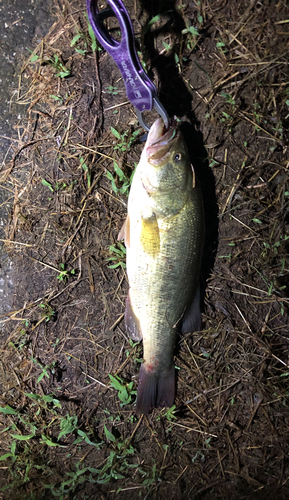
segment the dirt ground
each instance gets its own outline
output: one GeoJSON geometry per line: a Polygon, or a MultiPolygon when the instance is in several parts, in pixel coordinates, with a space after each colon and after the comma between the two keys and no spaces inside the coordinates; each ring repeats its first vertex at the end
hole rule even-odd
{"type": "MultiPolygon", "coordinates": [[[[202,268],[202,331],[180,337],[176,348],[177,392],[174,408],[154,410],[149,416],[135,416],[135,398],[142,346],[127,339],[123,318],[127,287],[123,247],[117,245],[117,236],[125,218],[129,181],[143,147],[142,134],[132,105],[128,102],[120,72],[108,54],[96,45],[85,16],[84,1],[54,0],[55,23],[22,67],[18,103],[28,106],[27,117],[15,126],[19,134],[13,157],[0,172],[2,185],[11,191],[15,201],[6,230],[6,250],[13,263],[16,286],[12,311],[1,317],[0,498],[123,499],[287,499],[289,494],[289,339],[288,316],[289,294],[289,182],[288,135],[289,101],[288,70],[288,15],[285,2],[224,0],[188,2],[124,1],[133,22],[139,54],[170,116],[178,115],[203,193],[206,223],[206,237],[202,268]]],[[[111,32],[117,37],[117,30],[109,19],[111,32]]]]}

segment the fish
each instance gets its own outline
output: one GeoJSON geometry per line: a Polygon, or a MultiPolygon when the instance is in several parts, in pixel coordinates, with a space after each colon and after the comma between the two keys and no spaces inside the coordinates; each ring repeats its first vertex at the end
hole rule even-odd
{"type": "Polygon", "coordinates": [[[119,240],[124,239],[126,247],[126,265],[129,287],[125,309],[125,323],[128,336],[135,341],[143,340],[143,361],[140,368],[136,405],[136,415],[148,414],[151,409],[159,407],[171,407],[174,403],[176,388],[174,353],[177,333],[199,331],[201,327],[200,292],[200,272],[205,228],[202,196],[178,121],[174,116],[166,130],[161,118],[157,119],[151,127],[138,165],[134,174],[128,199],[127,216],[118,237],[119,240]]]}

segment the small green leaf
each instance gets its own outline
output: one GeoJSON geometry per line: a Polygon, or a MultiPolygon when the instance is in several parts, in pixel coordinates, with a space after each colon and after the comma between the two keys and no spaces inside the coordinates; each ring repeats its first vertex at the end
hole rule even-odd
{"type": "Polygon", "coordinates": [[[4,413],[5,414],[14,415],[18,415],[18,412],[16,411],[8,405],[4,406],[6,407],[0,407],[0,412],[4,413]]]}
{"type": "Polygon", "coordinates": [[[189,33],[194,36],[199,36],[199,31],[195,28],[192,26],[188,28],[182,30],[182,34],[187,34],[189,33]]]}
{"type": "Polygon", "coordinates": [[[115,128],[111,127],[111,131],[114,136],[118,139],[121,139],[121,135],[119,133],[115,128]]]}
{"type": "Polygon", "coordinates": [[[49,380],[49,376],[47,372],[48,371],[43,371],[39,376],[37,379],[37,383],[39,383],[44,377],[45,375],[49,380]]]}
{"type": "Polygon", "coordinates": [[[70,46],[73,47],[76,43],[81,37],[81,34],[76,34],[78,35],[75,35],[71,42],[70,46]]]}
{"type": "Polygon", "coordinates": [[[26,396],[32,399],[40,400],[41,398],[41,396],[37,394],[29,393],[24,393],[26,396]]]}
{"type": "Polygon", "coordinates": [[[104,426],[104,430],[106,437],[109,441],[114,442],[116,441],[116,439],[113,434],[109,431],[105,425],[104,426]]]}
{"type": "Polygon", "coordinates": [[[63,70],[59,72],[54,76],[59,77],[62,79],[68,76],[69,76],[70,72],[70,70],[65,68],[63,70]]]}
{"type": "Polygon", "coordinates": [[[49,446],[52,447],[64,447],[62,448],[66,447],[57,443],[52,442],[50,439],[43,434],[40,436],[42,437],[42,441],[39,441],[43,443],[44,443],[49,446]]]}
{"type": "Polygon", "coordinates": [[[53,192],[54,190],[52,186],[49,182],[44,179],[41,180],[43,181],[41,181],[43,185],[47,187],[53,192]]]}
{"type": "Polygon", "coordinates": [[[38,56],[28,48],[26,49],[31,53],[30,60],[32,62],[34,62],[38,60],[39,58],[39,56],[38,56]]]}
{"type": "Polygon", "coordinates": [[[115,269],[120,266],[122,265],[119,261],[118,263],[111,265],[106,266],[110,269],[115,269]]]}
{"type": "Polygon", "coordinates": [[[61,404],[59,400],[54,398],[53,397],[48,395],[44,395],[43,398],[44,401],[47,402],[52,402],[55,407],[61,408],[61,404]]]}
{"type": "Polygon", "coordinates": [[[164,41],[162,41],[164,47],[168,52],[171,48],[171,46],[167,43],[164,41]]]}
{"type": "Polygon", "coordinates": [[[111,383],[112,387],[117,390],[122,390],[123,388],[123,383],[122,383],[119,381],[117,376],[115,377],[110,374],[107,375],[109,376],[111,383]]]}
{"type": "Polygon", "coordinates": [[[161,19],[161,14],[157,14],[159,15],[154,16],[147,24],[148,27],[150,27],[161,19]]]}
{"type": "Polygon", "coordinates": [[[13,441],[11,445],[11,452],[14,456],[16,452],[16,445],[17,447],[16,442],[17,441],[13,441]]]}
{"type": "Polygon", "coordinates": [[[58,436],[58,440],[64,435],[72,433],[75,429],[77,424],[78,418],[76,415],[71,416],[67,415],[67,417],[62,419],[60,423],[60,428],[61,430],[58,436]]]}
{"type": "Polygon", "coordinates": [[[125,180],[125,176],[123,172],[118,165],[117,162],[114,161],[114,167],[115,171],[119,177],[121,182],[124,178],[125,180]]]}
{"type": "Polygon", "coordinates": [[[56,100],[62,101],[62,97],[54,95],[50,95],[48,96],[56,100]]]}
{"type": "Polygon", "coordinates": [[[89,22],[88,25],[88,29],[89,35],[92,41],[91,48],[93,52],[95,52],[97,48],[97,41],[94,32],[89,22]]]}
{"type": "Polygon", "coordinates": [[[99,444],[94,443],[88,438],[87,434],[79,429],[78,430],[77,432],[78,434],[81,438],[84,438],[85,442],[90,445],[93,446],[99,447],[101,443],[97,443],[99,444]]]}
{"type": "Polygon", "coordinates": [[[85,55],[87,51],[85,50],[75,48],[75,51],[81,55],[85,55]]]}
{"type": "Polygon", "coordinates": [[[1,456],[0,457],[0,461],[6,460],[7,458],[15,456],[11,453],[6,453],[8,454],[5,454],[1,456]]]}
{"type": "Polygon", "coordinates": [[[106,172],[106,176],[110,181],[114,181],[114,179],[111,173],[111,172],[108,171],[106,172]]]}
{"type": "Polygon", "coordinates": [[[135,130],[132,134],[132,142],[136,139],[139,134],[140,136],[141,130],[139,129],[137,130],[135,130]]]}
{"type": "Polygon", "coordinates": [[[36,434],[24,435],[19,435],[11,434],[11,437],[20,441],[26,441],[34,437],[35,435],[36,434]]]}

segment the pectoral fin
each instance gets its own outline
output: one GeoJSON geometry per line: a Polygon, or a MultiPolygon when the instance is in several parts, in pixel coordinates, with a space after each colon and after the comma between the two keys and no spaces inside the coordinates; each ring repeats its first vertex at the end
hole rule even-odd
{"type": "Polygon", "coordinates": [[[150,218],[143,218],[142,216],[141,222],[142,226],[141,227],[140,242],[142,246],[144,251],[151,256],[155,258],[158,254],[160,249],[160,237],[158,223],[156,215],[152,214],[150,218]]]}
{"type": "Polygon", "coordinates": [[[130,247],[130,221],[129,216],[128,214],[123,225],[118,235],[118,241],[122,240],[126,241],[125,242],[126,247],[130,247]]]}
{"type": "Polygon", "coordinates": [[[134,312],[132,308],[129,294],[128,294],[126,299],[125,318],[126,329],[128,334],[131,339],[135,341],[139,341],[142,340],[142,336],[139,319],[137,317],[134,312]]]}
{"type": "Polygon", "coordinates": [[[202,316],[201,318],[200,301],[200,287],[199,285],[196,292],[192,302],[187,308],[183,317],[181,321],[181,332],[184,333],[192,332],[196,331],[200,331],[201,327],[201,322],[202,316]]]}
{"type": "Polygon", "coordinates": [[[192,187],[194,188],[196,187],[196,183],[195,172],[193,165],[191,163],[191,168],[193,176],[193,178],[192,187]]]}

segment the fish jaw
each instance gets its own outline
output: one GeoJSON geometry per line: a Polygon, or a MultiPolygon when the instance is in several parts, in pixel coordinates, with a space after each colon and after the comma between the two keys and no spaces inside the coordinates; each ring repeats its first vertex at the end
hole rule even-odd
{"type": "Polygon", "coordinates": [[[179,135],[179,133],[176,119],[174,118],[170,119],[169,127],[166,129],[162,119],[160,118],[155,121],[150,130],[146,143],[143,154],[148,162],[155,165],[163,164],[167,159],[170,153],[172,147],[179,135]]]}
{"type": "Polygon", "coordinates": [[[191,183],[189,177],[193,177],[189,165],[187,148],[180,131],[176,120],[172,119],[169,128],[165,129],[162,119],[158,119],[152,126],[136,172],[133,181],[131,191],[133,193],[137,178],[141,181],[137,188],[139,192],[138,195],[139,201],[141,196],[141,190],[143,187],[150,200],[146,199],[144,204],[145,208],[154,206],[151,212],[156,214],[160,210],[164,213],[170,211],[170,206],[174,205],[176,210],[180,210],[186,200],[185,192],[190,191],[191,183]],[[162,196],[167,199],[161,200],[162,196]]]}

